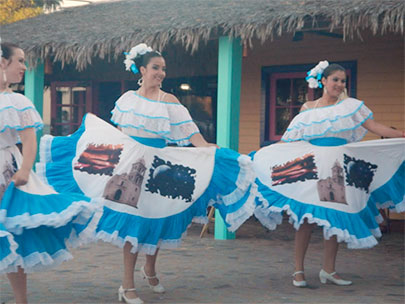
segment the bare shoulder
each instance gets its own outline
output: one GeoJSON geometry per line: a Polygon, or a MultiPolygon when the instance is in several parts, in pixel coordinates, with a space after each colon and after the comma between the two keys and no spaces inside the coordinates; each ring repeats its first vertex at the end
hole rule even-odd
{"type": "Polygon", "coordinates": [[[167,93],[162,91],[162,101],[173,103],[180,103],[177,97],[174,95],[170,93],[167,93]]]}

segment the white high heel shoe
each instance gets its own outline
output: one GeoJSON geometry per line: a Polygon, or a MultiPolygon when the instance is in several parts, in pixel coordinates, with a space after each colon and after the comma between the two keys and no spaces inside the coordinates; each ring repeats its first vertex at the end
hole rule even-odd
{"type": "Polygon", "coordinates": [[[125,294],[126,292],[131,291],[135,291],[135,288],[124,289],[121,285],[118,290],[118,301],[120,302],[124,302],[128,304],[144,304],[143,300],[139,297],[135,298],[127,298],[125,294]]]}
{"type": "Polygon", "coordinates": [[[304,274],[304,271],[297,271],[292,274],[293,278],[294,277],[293,281],[293,285],[297,287],[306,287],[307,285],[307,284],[306,280],[300,281],[296,281],[295,279],[295,275],[300,274],[304,274]]]}
{"type": "Polygon", "coordinates": [[[337,279],[333,276],[337,273],[336,272],[328,273],[322,269],[319,274],[319,277],[322,284],[326,284],[328,280],[337,285],[342,286],[347,286],[352,284],[352,281],[340,279],[337,279]]]}
{"type": "Polygon", "coordinates": [[[161,283],[160,285],[160,281],[157,285],[151,285],[149,281],[151,279],[156,279],[160,280],[155,276],[148,276],[145,271],[144,266],[142,266],[140,270],[142,275],[144,279],[147,279],[148,284],[151,289],[156,293],[164,293],[165,291],[165,289],[161,283]]]}

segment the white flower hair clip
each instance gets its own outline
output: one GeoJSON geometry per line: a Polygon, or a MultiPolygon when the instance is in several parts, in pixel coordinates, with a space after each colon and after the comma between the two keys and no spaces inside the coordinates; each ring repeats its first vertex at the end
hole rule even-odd
{"type": "Polygon", "coordinates": [[[320,61],[314,68],[307,72],[306,82],[307,81],[308,82],[308,86],[311,88],[322,88],[322,85],[321,80],[323,72],[329,64],[329,62],[325,60],[326,61],[320,61]]]}
{"type": "Polygon", "coordinates": [[[135,74],[139,72],[138,68],[136,66],[134,59],[138,56],[140,56],[153,51],[152,47],[148,47],[145,43],[142,43],[137,45],[130,50],[130,52],[123,52],[126,56],[124,62],[127,71],[131,71],[135,74]]]}

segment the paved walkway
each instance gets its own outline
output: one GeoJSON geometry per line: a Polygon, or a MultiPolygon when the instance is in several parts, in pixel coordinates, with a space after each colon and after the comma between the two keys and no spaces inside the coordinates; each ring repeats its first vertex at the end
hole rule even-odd
{"type": "MultiPolygon", "coordinates": [[[[317,276],[322,263],[322,234],[320,228],[314,231],[308,253],[306,264],[306,274],[309,288],[301,289],[292,286],[293,258],[293,228],[287,223],[281,225],[278,230],[269,232],[252,218],[239,229],[236,240],[218,241],[209,233],[204,239],[199,239],[200,225],[192,225],[180,249],[172,250],[165,250],[160,253],[158,264],[158,271],[162,282],[168,291],[163,295],[153,294],[139,274],[139,268],[144,264],[144,256],[140,256],[136,269],[136,283],[139,294],[146,303],[326,303],[404,303],[405,298],[404,283],[404,235],[400,233],[385,234],[378,247],[366,250],[349,250],[343,244],[338,256],[337,267],[342,277],[353,280],[355,285],[347,287],[321,284],[317,276]]],[[[100,242],[73,250],[74,260],[66,262],[56,269],[43,273],[29,274],[29,298],[32,303],[117,303],[117,290],[121,282],[122,266],[122,250],[107,243],[100,242]]],[[[0,275],[0,303],[12,303],[12,292],[5,275],[0,275]]]]}

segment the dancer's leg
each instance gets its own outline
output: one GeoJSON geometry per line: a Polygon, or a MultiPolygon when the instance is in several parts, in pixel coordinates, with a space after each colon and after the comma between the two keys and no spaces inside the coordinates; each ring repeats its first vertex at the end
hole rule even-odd
{"type": "MultiPolygon", "coordinates": [[[[134,277],[134,271],[138,254],[138,253],[133,254],[129,251],[132,249],[132,245],[128,242],[126,242],[123,249],[124,272],[122,287],[125,289],[135,288],[134,277]]],[[[126,297],[131,299],[137,297],[136,293],[133,291],[129,291],[125,293],[126,297]]]]}
{"type": "Polygon", "coordinates": [[[158,278],[156,278],[156,265],[157,257],[159,250],[160,249],[157,249],[154,255],[146,255],[146,262],[144,267],[145,273],[148,277],[155,277],[150,279],[149,280],[149,284],[153,286],[156,286],[159,282],[158,278]]]}
{"type": "MultiPolygon", "coordinates": [[[[335,268],[336,260],[338,249],[338,244],[336,236],[332,236],[329,240],[324,240],[324,247],[323,266],[323,270],[324,270],[328,273],[332,273],[336,271],[335,268]]],[[[335,278],[339,278],[339,277],[336,273],[334,276],[335,278]]]]}
{"type": "MultiPolygon", "coordinates": [[[[304,271],[304,261],[306,253],[308,247],[312,232],[313,224],[309,224],[305,221],[296,232],[295,237],[295,271],[304,271]]],[[[306,279],[303,273],[295,274],[295,281],[302,281],[306,279]]]]}
{"type": "Polygon", "coordinates": [[[9,280],[12,287],[16,303],[18,304],[22,304],[27,303],[27,275],[22,268],[18,267],[18,272],[8,273],[7,276],[9,280]]]}

